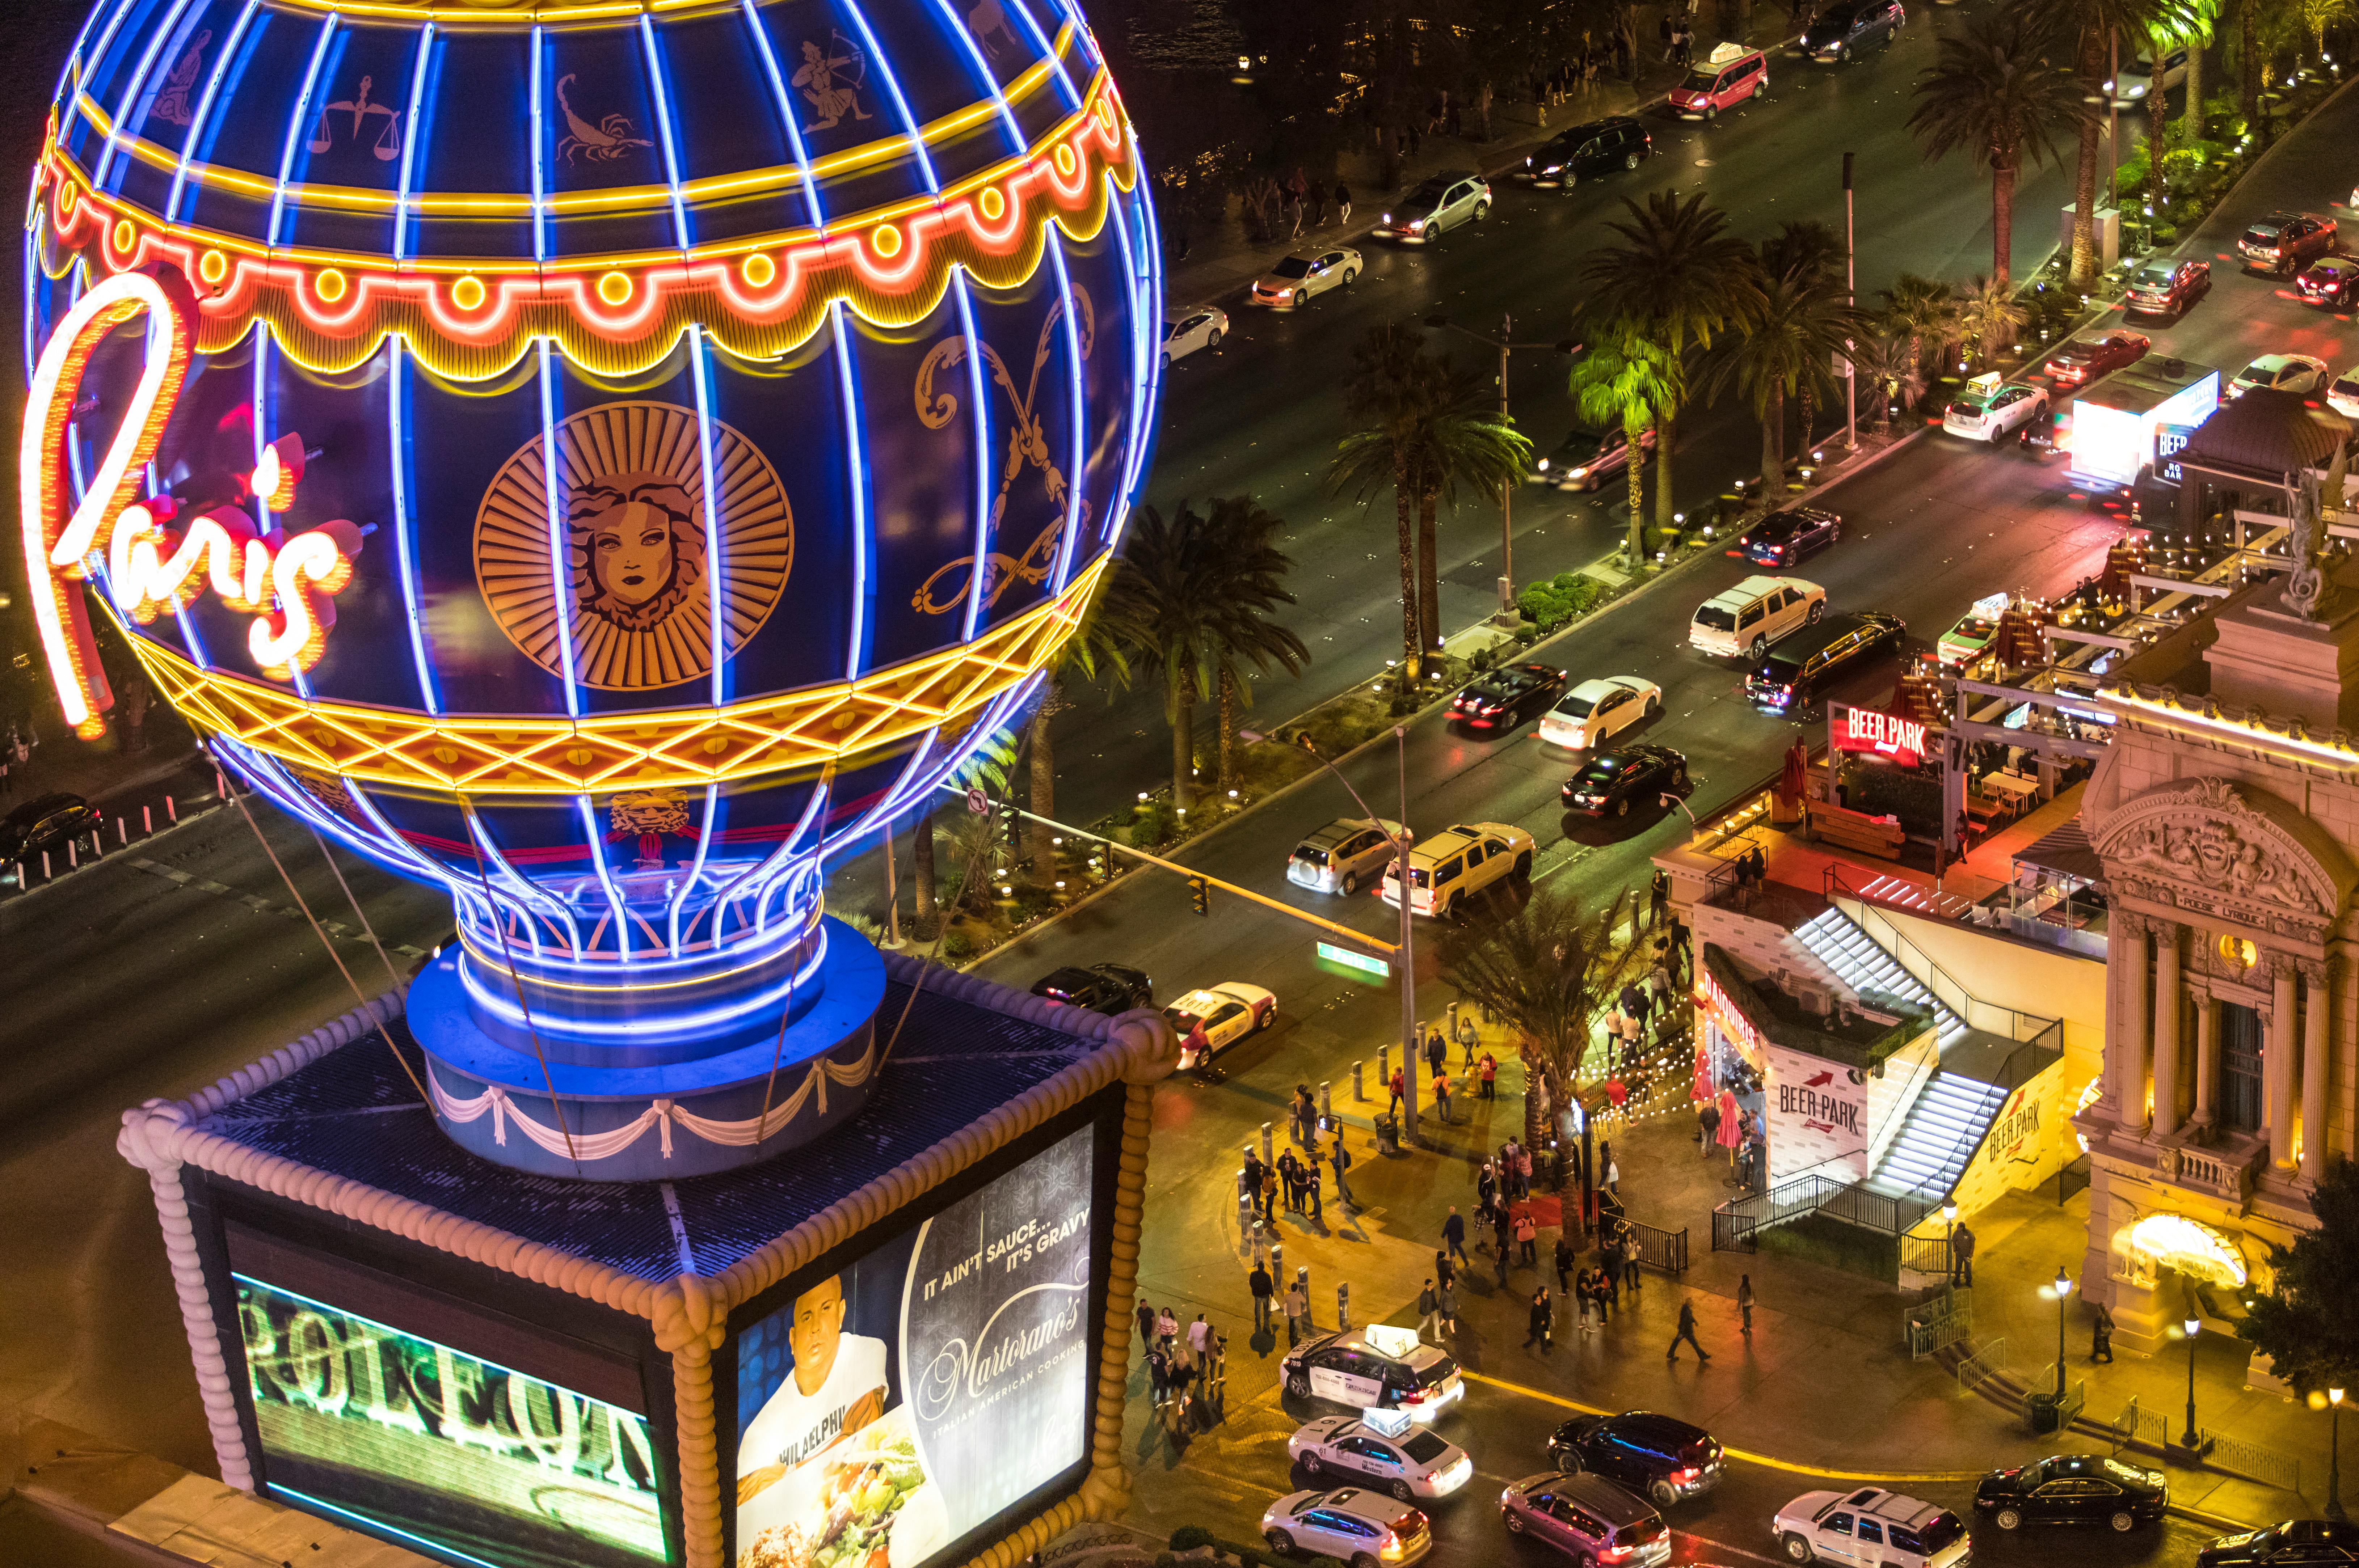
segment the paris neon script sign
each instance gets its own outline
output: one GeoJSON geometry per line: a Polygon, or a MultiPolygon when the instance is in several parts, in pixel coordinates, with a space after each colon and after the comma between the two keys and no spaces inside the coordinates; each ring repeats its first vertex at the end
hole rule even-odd
{"type": "Polygon", "coordinates": [[[332,597],[349,582],[364,531],[341,519],[291,535],[260,527],[244,503],[257,498],[269,512],[289,505],[304,463],[300,438],[286,437],[266,448],[237,501],[195,511],[167,494],[145,495],[146,475],[184,384],[193,349],[196,305],[186,282],[174,271],[113,274],[88,290],[63,317],[35,369],[20,437],[20,517],[37,625],[65,717],[84,739],[103,735],[113,697],[99,662],[80,584],[103,550],[109,594],[125,616],[144,625],[187,604],[209,587],[231,608],[252,615],[247,651],[263,675],[285,682],[317,663],[334,619],[332,597]],[[144,315],[158,327],[164,351],[150,354],[116,433],[77,503],[72,503],[67,463],[69,429],[93,351],[114,329],[144,315]]]}

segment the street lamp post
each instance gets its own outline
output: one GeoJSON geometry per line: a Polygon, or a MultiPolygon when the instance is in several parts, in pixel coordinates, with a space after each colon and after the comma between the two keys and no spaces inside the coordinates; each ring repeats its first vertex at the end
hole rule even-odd
{"type": "Polygon", "coordinates": [[[2180,1444],[2191,1454],[2198,1450],[2201,1443],[2196,1422],[2195,1379],[2195,1346],[2201,1325],[2201,1319],[2191,1314],[2184,1319],[2183,1325],[2188,1349],[2188,1376],[2185,1414],[2185,1428],[2180,1444]]]}
{"type": "Polygon", "coordinates": [[[2058,1350],[2055,1395],[2060,1409],[2065,1393],[2066,1355],[2065,1346],[2066,1326],[2066,1307],[2072,1282],[2065,1268],[2060,1264],[2053,1285],[2059,1306],[2058,1331],[2058,1350]]]}
{"type": "MultiPolygon", "coordinates": [[[[1569,339],[1551,343],[1512,341],[1512,315],[1503,316],[1501,336],[1495,339],[1461,325],[1438,313],[1424,319],[1427,327],[1453,330],[1495,349],[1498,352],[1499,414],[1503,423],[1509,421],[1508,364],[1512,350],[1550,349],[1569,355],[1580,346],[1569,339]]],[[[1503,481],[1501,498],[1503,565],[1497,586],[1499,600],[1498,620],[1510,625],[1516,621],[1512,562],[1511,500],[1515,481],[1503,481]]]]}
{"type": "Polygon", "coordinates": [[[2325,1509],[2327,1519],[2342,1522],[2347,1516],[2339,1494],[2339,1411],[2345,1391],[2342,1387],[2328,1389],[2331,1427],[2329,1496],[2325,1509]]]}
{"type": "MultiPolygon", "coordinates": [[[[1402,1078],[1404,1087],[1401,1136],[1406,1144],[1417,1141],[1419,1054],[1415,1000],[1410,851],[1414,836],[1407,825],[1406,787],[1406,728],[1395,725],[1400,804],[1397,832],[1386,835],[1394,849],[1396,874],[1400,891],[1398,946],[1402,1078]]],[[[1299,740],[1299,747],[1337,779],[1368,819],[1381,827],[1382,822],[1340,770],[1315,751],[1306,735],[1299,740]]],[[[1239,730],[1238,738],[1249,744],[1262,741],[1266,736],[1252,730],[1239,730]]]]}

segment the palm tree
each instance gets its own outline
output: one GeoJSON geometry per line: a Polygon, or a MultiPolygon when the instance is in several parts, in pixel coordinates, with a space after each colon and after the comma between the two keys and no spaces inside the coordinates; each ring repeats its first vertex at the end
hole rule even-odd
{"type": "Polygon", "coordinates": [[[1889,435],[1894,408],[1911,409],[1925,387],[1915,346],[1908,338],[1872,329],[1856,341],[1849,357],[1858,377],[1870,390],[1876,414],[1876,433],[1880,436],[1889,435]]]}
{"type": "MultiPolygon", "coordinates": [[[[1861,315],[1845,302],[1841,283],[1806,255],[1788,269],[1767,274],[1760,285],[1761,303],[1729,340],[1726,352],[1713,361],[1701,384],[1709,396],[1732,386],[1746,397],[1761,421],[1764,497],[1774,495],[1784,476],[1783,446],[1786,398],[1830,383],[1830,366],[1860,330],[1861,315]]],[[[1805,413],[1803,437],[1809,438],[1809,415],[1805,413]]]]}
{"type": "MultiPolygon", "coordinates": [[[[1760,304],[1749,245],[1727,232],[1728,215],[1699,190],[1684,200],[1660,190],[1650,195],[1645,206],[1625,199],[1630,218],[1607,225],[1624,242],[1591,252],[1580,277],[1589,287],[1588,313],[1592,322],[1632,321],[1652,335],[1675,357],[1712,346],[1713,335],[1745,318],[1760,304]]],[[[1676,403],[1657,410],[1655,524],[1667,531],[1672,524],[1676,403]]]]}
{"type": "MultiPolygon", "coordinates": [[[[921,935],[933,933],[938,912],[938,878],[935,848],[936,827],[933,810],[940,791],[929,791],[912,824],[912,865],[917,927],[921,935]]],[[[946,777],[946,785],[959,789],[980,787],[994,797],[1005,797],[1015,760],[1015,744],[1003,733],[995,733],[986,739],[946,777]]],[[[959,893],[962,897],[972,878],[962,875],[959,893]]]]}
{"type": "Polygon", "coordinates": [[[1633,570],[1644,560],[1641,441],[1685,396],[1685,362],[1636,323],[1626,319],[1606,322],[1571,370],[1569,385],[1580,417],[1591,423],[1619,422],[1630,457],[1625,465],[1629,517],[1626,553],[1633,570]]]}
{"type": "Polygon", "coordinates": [[[1416,411],[1416,469],[1419,483],[1419,621],[1427,654],[1439,657],[1443,638],[1439,618],[1436,513],[1440,504],[1455,505],[1461,486],[1489,497],[1520,481],[1530,460],[1531,444],[1496,407],[1484,378],[1476,373],[1454,371],[1442,360],[1440,375],[1428,384],[1430,395],[1419,400],[1416,411]]]}
{"type": "Polygon", "coordinates": [[[1250,495],[1211,499],[1205,519],[1207,548],[1219,555],[1232,579],[1252,579],[1259,590],[1225,595],[1211,627],[1210,654],[1218,705],[1218,788],[1224,793],[1235,787],[1235,743],[1240,708],[1252,706],[1252,687],[1243,666],[1249,664],[1259,674],[1277,666],[1299,676],[1310,654],[1298,634],[1266,616],[1269,604],[1294,602],[1294,596],[1277,585],[1293,562],[1277,548],[1277,536],[1286,525],[1282,519],[1258,505],[1250,495]]]}
{"type": "Polygon", "coordinates": [[[1590,908],[1570,888],[1537,890],[1521,910],[1502,918],[1476,915],[1443,928],[1440,954],[1440,979],[1518,1033],[1518,1051],[1530,1079],[1545,1086],[1546,1095],[1527,1093],[1526,1145],[1533,1149],[1547,1146],[1545,1109],[1568,1106],[1575,1098],[1594,1024],[1625,979],[1645,968],[1640,944],[1616,945],[1615,931],[1631,914],[1627,893],[1618,893],[1600,908],[1590,908]]]}
{"type": "MultiPolygon", "coordinates": [[[[1887,306],[1882,316],[1888,333],[1906,339],[1919,383],[1927,381],[1923,369],[1927,342],[1943,350],[1956,330],[1958,307],[1949,283],[1905,273],[1898,275],[1892,287],[1880,292],[1887,306]]],[[[1913,395],[1908,405],[1914,406],[1913,395]]]]}
{"type": "Polygon", "coordinates": [[[1421,406],[1430,399],[1431,361],[1422,351],[1422,334],[1401,323],[1386,323],[1373,329],[1353,350],[1354,371],[1346,387],[1346,410],[1367,424],[1344,438],[1331,463],[1326,481],[1331,491],[1367,505],[1389,488],[1396,504],[1401,588],[1404,665],[1410,681],[1421,680],[1424,637],[1420,630],[1419,579],[1415,517],[1421,480],[1417,470],[1421,406]]]}
{"type": "Polygon", "coordinates": [[[1241,657],[1265,668],[1273,661],[1297,670],[1308,653],[1291,633],[1267,620],[1277,606],[1295,601],[1280,581],[1293,563],[1270,542],[1278,521],[1243,497],[1212,501],[1209,516],[1184,502],[1169,520],[1153,507],[1141,507],[1108,593],[1108,609],[1132,665],[1163,681],[1173,748],[1173,804],[1183,811],[1194,804],[1194,716],[1197,703],[1211,696],[1222,662],[1241,657]]]}
{"type": "Polygon", "coordinates": [[[1977,276],[1960,301],[1957,319],[1961,334],[1973,341],[1985,362],[1993,356],[2001,341],[2009,342],[2028,319],[2028,311],[2012,290],[1987,277],[1977,276]]]}
{"type": "Polygon", "coordinates": [[[1068,698],[1069,680],[1075,676],[1094,682],[1103,669],[1114,689],[1127,688],[1129,678],[1125,629],[1117,625],[1107,611],[1109,573],[1083,605],[1076,627],[1048,661],[1042,697],[1029,722],[1029,810],[1034,819],[1028,824],[1027,855],[1032,879],[1044,887],[1056,881],[1054,831],[1056,768],[1052,719],[1071,706],[1068,698]]]}
{"type": "Polygon", "coordinates": [[[1960,33],[1940,39],[1936,63],[1921,74],[1915,89],[1919,103],[1908,122],[1930,160],[1962,150],[1992,177],[1995,276],[2002,286],[2010,281],[2013,209],[2017,177],[2026,163],[2044,163],[2055,155],[2055,130],[2082,115],[2082,88],[2068,70],[2053,65],[2040,55],[2037,19],[2019,10],[2007,10],[1970,17],[1960,33]]]}
{"type": "MultiPolygon", "coordinates": [[[[1830,225],[1814,220],[1783,222],[1777,232],[1760,243],[1760,258],[1767,275],[1773,276],[1789,273],[1820,285],[1822,297],[1856,308],[1846,267],[1848,243],[1830,225]]],[[[1798,424],[1803,442],[1812,441],[1819,392],[1832,385],[1832,371],[1824,377],[1804,376],[1795,389],[1799,406],[1798,424]]],[[[1850,335],[1839,348],[1847,348],[1864,318],[1854,308],[1846,321],[1850,335]]],[[[1832,366],[1834,354],[1831,351],[1821,362],[1832,366]]]]}
{"type": "Polygon", "coordinates": [[[2100,145],[2105,121],[2104,105],[2112,90],[2108,75],[2114,58],[2122,49],[2135,50],[2180,0],[2019,0],[2029,19],[2051,45],[2070,50],[2079,80],[2081,96],[2074,116],[2078,141],[2075,191],[2075,220],[2069,276],[2076,288],[2087,289],[2096,277],[2094,234],[2100,145]]]}
{"type": "MultiPolygon", "coordinates": [[[[2179,0],[2182,13],[2172,30],[2188,49],[2182,138],[2191,145],[2205,138],[2206,123],[2203,101],[2204,75],[2204,50],[2210,46],[2220,14],[2219,0],[2179,0]]],[[[2156,59],[2162,59],[2167,52],[2157,38],[2156,59]]]]}

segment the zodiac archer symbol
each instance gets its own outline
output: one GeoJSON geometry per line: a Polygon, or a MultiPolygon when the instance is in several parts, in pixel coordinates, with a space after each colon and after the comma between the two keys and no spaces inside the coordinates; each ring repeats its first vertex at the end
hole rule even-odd
{"type": "Polygon", "coordinates": [[[201,63],[202,52],[212,39],[211,29],[199,32],[169,73],[151,109],[153,118],[186,128],[191,122],[193,114],[192,97],[201,63]]]}
{"type": "Polygon", "coordinates": [[[560,141],[558,150],[571,165],[579,154],[595,162],[611,162],[628,155],[631,149],[651,146],[650,140],[634,136],[635,124],[620,112],[611,113],[594,126],[572,111],[566,89],[577,77],[570,72],[558,80],[556,92],[570,134],[560,141]]]}
{"type": "MultiPolygon", "coordinates": [[[[977,570],[983,572],[984,607],[992,607],[1015,580],[1038,585],[1052,570],[1058,540],[1064,530],[1068,480],[1052,458],[1044,424],[1038,412],[1040,376],[1050,357],[1064,300],[1052,307],[1041,328],[1027,388],[1019,393],[1003,359],[987,341],[976,345],[1013,412],[998,492],[990,515],[988,540],[997,542],[1013,485],[1028,470],[1038,469],[1048,501],[1058,509],[1057,514],[1017,557],[994,550],[979,562],[976,555],[964,556],[937,569],[913,595],[912,607],[928,615],[943,614],[963,604],[977,570]],[[938,597],[946,578],[954,580],[955,591],[938,597]]],[[[958,416],[958,400],[949,392],[935,389],[935,376],[957,368],[968,348],[964,334],[938,342],[919,367],[915,390],[919,417],[930,429],[943,429],[958,416]]],[[[1077,286],[1071,291],[1080,357],[1088,359],[1094,339],[1094,311],[1088,293],[1077,286]]],[[[1083,500],[1078,523],[1086,530],[1091,506],[1083,500]]]]}

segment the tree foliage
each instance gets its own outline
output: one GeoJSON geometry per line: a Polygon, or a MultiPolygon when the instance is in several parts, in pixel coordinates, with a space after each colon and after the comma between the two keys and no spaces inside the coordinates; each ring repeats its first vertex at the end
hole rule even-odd
{"type": "Polygon", "coordinates": [[[1935,63],[1921,73],[1916,85],[1917,105],[1908,123],[1931,161],[1962,151],[1993,181],[1994,276],[2004,286],[2010,278],[2014,190],[2021,168],[2052,159],[2060,129],[2082,123],[2083,85],[2068,68],[2053,64],[2041,50],[2046,39],[2038,19],[2017,7],[1970,17],[1960,31],[1940,38],[1935,63]]]}
{"type": "Polygon", "coordinates": [[[2299,1236],[2289,1247],[2272,1247],[2273,1287],[2254,1300],[2237,1336],[2270,1357],[2274,1373],[2303,1394],[2330,1388],[2359,1388],[2359,1316],[2351,1307],[2359,1298],[2359,1166],[2345,1159],[2332,1162],[2310,1199],[2319,1227],[2299,1236]]]}

